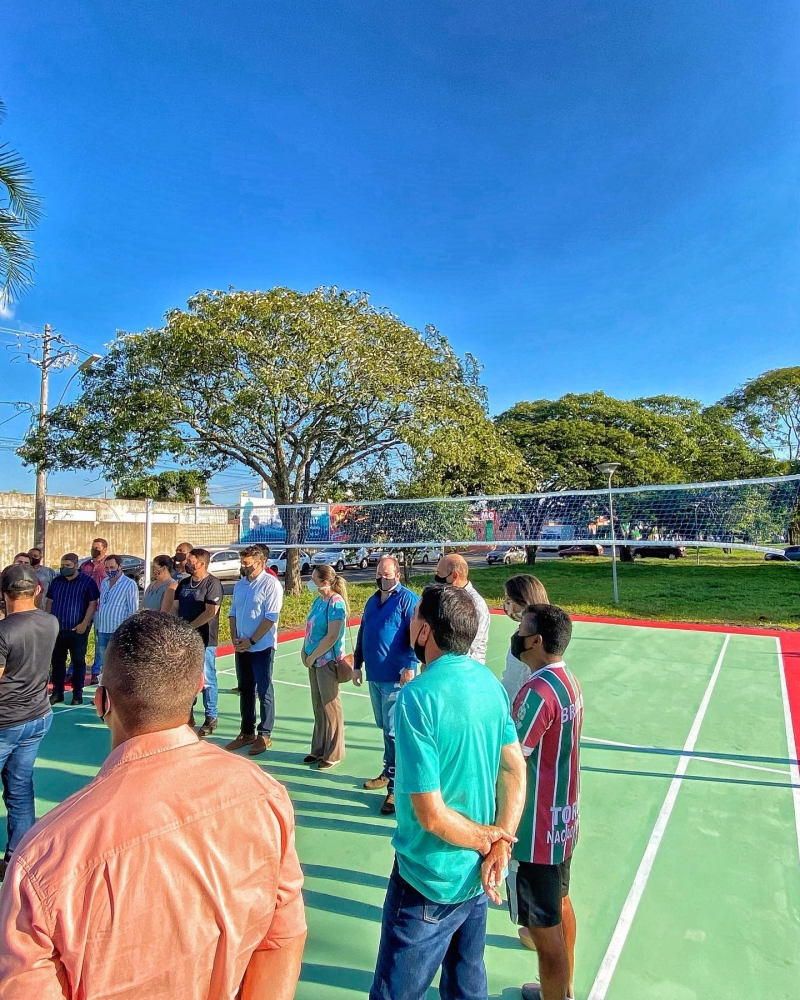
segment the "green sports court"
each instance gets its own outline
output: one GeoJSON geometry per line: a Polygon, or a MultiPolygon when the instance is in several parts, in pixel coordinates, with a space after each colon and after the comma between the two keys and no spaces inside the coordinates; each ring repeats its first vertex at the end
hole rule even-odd
{"type": "MultiPolygon", "coordinates": [[[[581,683],[585,700],[580,841],[572,868],[572,896],[578,919],[575,990],[578,1000],[796,1000],[800,986],[800,791],[793,730],[800,720],[800,659],[795,635],[783,643],[778,635],[578,621],[566,659],[581,683]]],[[[275,666],[277,720],[272,749],[256,760],[287,786],[295,805],[309,930],[298,1000],[345,1000],[368,993],[378,945],[382,900],[392,861],[392,820],[378,815],[382,793],[362,790],[361,783],[381,771],[381,744],[366,690],[343,686],[348,756],[338,769],[323,774],[302,764],[312,727],[310,701],[296,638],[280,643],[275,666]]],[[[54,723],[42,746],[35,772],[39,816],[94,776],[109,749],[109,734],[88,705],[77,708],[56,706],[54,723]]],[[[491,908],[486,953],[491,999],[517,1000],[521,982],[536,979],[536,956],[521,947],[504,908],[491,908]]],[[[234,685],[233,656],[220,656],[220,727],[214,738],[220,745],[238,733],[238,698],[226,692],[234,685]]],[[[513,623],[493,616],[488,666],[500,676],[513,623]]]]}

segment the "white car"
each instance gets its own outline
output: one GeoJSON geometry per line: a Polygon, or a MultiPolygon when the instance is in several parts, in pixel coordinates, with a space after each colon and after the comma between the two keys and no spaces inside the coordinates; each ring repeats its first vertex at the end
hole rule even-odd
{"type": "Polygon", "coordinates": [[[211,574],[221,580],[238,580],[240,576],[240,550],[232,547],[225,548],[219,547],[208,548],[210,559],[208,569],[211,574]]]}
{"type": "Polygon", "coordinates": [[[524,548],[519,546],[512,545],[510,546],[503,546],[487,552],[486,557],[486,561],[489,565],[501,563],[506,565],[525,562],[526,556],[524,548]]]}
{"type": "Polygon", "coordinates": [[[364,547],[357,549],[346,549],[335,547],[330,547],[314,553],[311,559],[312,566],[331,565],[340,573],[347,568],[356,567],[360,569],[366,569],[369,563],[369,550],[364,547]]]}
{"type": "MultiPolygon", "coordinates": [[[[413,549],[413,562],[416,564],[420,563],[426,565],[431,562],[437,563],[443,554],[443,549],[438,546],[428,546],[417,549],[413,549]]],[[[370,565],[377,565],[381,558],[385,556],[391,556],[397,559],[401,566],[404,564],[405,554],[403,549],[383,549],[374,551],[369,554],[368,561],[370,565]]]]}
{"type": "MultiPolygon", "coordinates": [[[[282,550],[275,556],[271,555],[268,561],[268,567],[272,569],[280,575],[285,575],[286,571],[287,555],[286,550],[282,550]]],[[[300,569],[302,575],[308,575],[311,571],[311,558],[307,552],[299,551],[300,569]]]]}

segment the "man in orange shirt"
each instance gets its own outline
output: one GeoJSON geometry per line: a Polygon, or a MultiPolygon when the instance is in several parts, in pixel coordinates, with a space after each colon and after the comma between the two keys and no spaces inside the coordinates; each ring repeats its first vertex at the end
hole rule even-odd
{"type": "Polygon", "coordinates": [[[97,1000],[292,1000],[298,980],[306,930],[301,890],[302,876],[295,848],[293,811],[286,790],[257,765],[201,741],[184,722],[203,680],[204,647],[198,632],[179,619],[154,610],[133,615],[116,630],[107,649],[102,684],[94,697],[97,710],[112,732],[112,751],[95,779],[52,811],[27,834],[14,853],[0,895],[0,994],[4,1000],[61,1000],[65,997],[90,997],[97,1000]]]}

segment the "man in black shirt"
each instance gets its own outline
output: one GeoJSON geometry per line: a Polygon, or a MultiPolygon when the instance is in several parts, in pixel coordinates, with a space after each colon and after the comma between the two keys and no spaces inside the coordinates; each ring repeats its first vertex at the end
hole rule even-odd
{"type": "MultiPolygon", "coordinates": [[[[179,582],[175,591],[172,612],[197,629],[206,648],[205,657],[203,697],[205,720],[198,732],[201,736],[210,735],[217,727],[218,705],[218,685],[215,663],[218,640],[219,614],[223,596],[223,588],[219,580],[207,571],[211,553],[201,548],[193,548],[186,557],[185,568],[190,575],[179,582]]],[[[195,726],[193,710],[188,724],[195,726]]]]}
{"type": "Polygon", "coordinates": [[[35,606],[35,600],[41,589],[35,572],[30,565],[15,564],[6,568],[0,578],[0,589],[6,605],[7,617],[0,622],[0,766],[7,811],[7,844],[4,858],[0,863],[0,878],[4,875],[11,854],[35,820],[33,769],[40,742],[50,727],[52,716],[47,688],[50,663],[59,628],[56,618],[35,606]]]}

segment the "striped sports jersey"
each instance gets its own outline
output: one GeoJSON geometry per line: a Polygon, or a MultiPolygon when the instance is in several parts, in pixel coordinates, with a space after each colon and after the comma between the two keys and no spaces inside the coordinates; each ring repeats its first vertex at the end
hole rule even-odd
{"type": "Polygon", "coordinates": [[[525,810],[517,834],[518,842],[514,845],[512,855],[515,860],[540,864],[559,864],[570,857],[577,843],[579,823],[579,747],[583,713],[583,700],[579,683],[561,660],[535,672],[515,697],[512,713],[527,765],[527,794],[525,810]]]}

